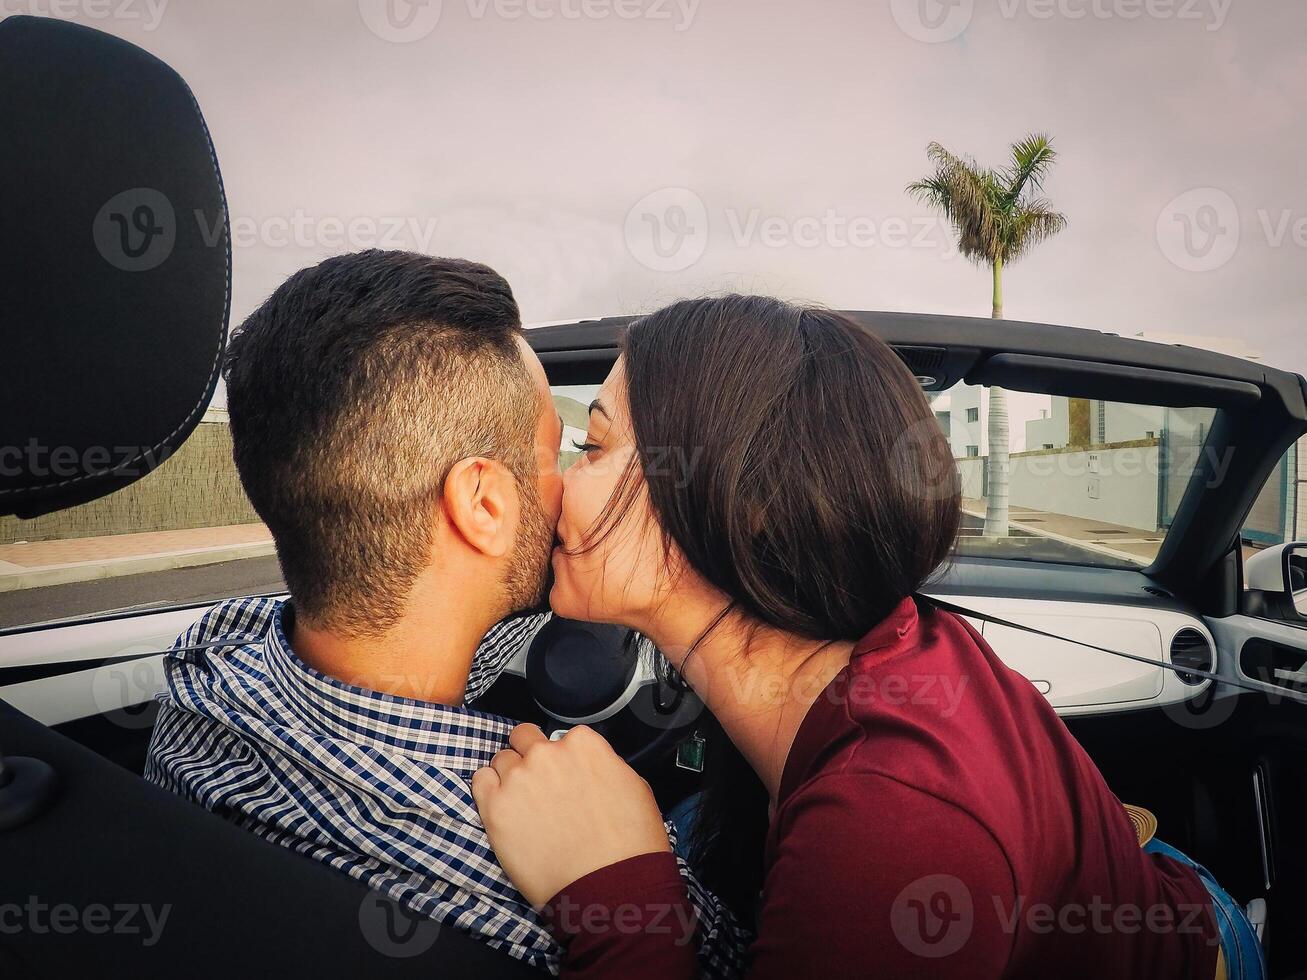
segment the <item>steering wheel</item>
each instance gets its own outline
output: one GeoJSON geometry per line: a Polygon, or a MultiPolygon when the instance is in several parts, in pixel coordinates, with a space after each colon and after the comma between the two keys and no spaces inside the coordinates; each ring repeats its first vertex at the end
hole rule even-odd
{"type": "Polygon", "coordinates": [[[570,620],[554,615],[533,638],[526,654],[526,682],[536,704],[553,722],[545,730],[552,737],[578,725],[588,725],[606,736],[633,769],[656,762],[688,735],[705,708],[702,702],[684,683],[649,640],[627,627],[570,620]]]}

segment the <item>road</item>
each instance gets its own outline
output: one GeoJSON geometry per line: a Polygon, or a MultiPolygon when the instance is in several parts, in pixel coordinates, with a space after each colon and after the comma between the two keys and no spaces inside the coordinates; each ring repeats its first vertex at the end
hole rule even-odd
{"type": "Polygon", "coordinates": [[[94,615],[110,611],[137,610],[153,607],[226,598],[231,596],[285,590],[276,557],[261,557],[235,561],[9,592],[0,593],[0,628],[94,615]]]}
{"type": "MultiPolygon", "coordinates": [[[[0,593],[0,629],[128,610],[138,610],[189,602],[216,601],[238,595],[280,591],[285,589],[276,557],[263,557],[199,566],[0,593]]],[[[1023,557],[1070,561],[1085,560],[1085,552],[1062,543],[1023,535],[1008,542],[1015,552],[1021,544],[1032,551],[1023,557]]],[[[968,553],[967,538],[978,534],[983,520],[965,514],[962,553],[968,553]]]]}

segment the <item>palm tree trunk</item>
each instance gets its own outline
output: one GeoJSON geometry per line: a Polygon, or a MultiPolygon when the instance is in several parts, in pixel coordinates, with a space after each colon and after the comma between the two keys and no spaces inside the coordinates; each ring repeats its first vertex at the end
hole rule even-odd
{"type": "MultiPolygon", "coordinates": [[[[1009,532],[1010,475],[1009,460],[1009,421],[1005,392],[999,385],[989,388],[989,402],[987,415],[988,435],[988,481],[986,511],[983,533],[986,537],[1005,538],[1009,532]]],[[[996,258],[993,264],[993,298],[992,319],[1003,319],[1002,258],[996,258]]]]}
{"type": "Polygon", "coordinates": [[[993,277],[992,310],[992,319],[1003,319],[1003,297],[1002,276],[1003,262],[1001,257],[995,259],[992,265],[993,277]]]}

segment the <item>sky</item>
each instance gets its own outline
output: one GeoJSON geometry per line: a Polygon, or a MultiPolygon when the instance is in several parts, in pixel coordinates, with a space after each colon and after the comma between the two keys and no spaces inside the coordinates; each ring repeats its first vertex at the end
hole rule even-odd
{"type": "Polygon", "coordinates": [[[682,296],[744,289],[843,308],[989,315],[990,276],[958,256],[942,223],[905,194],[905,184],[929,171],[925,150],[932,139],[992,166],[1006,162],[1009,144],[1031,132],[1049,133],[1060,155],[1043,192],[1069,218],[1066,230],[1007,269],[1006,315],[1120,333],[1167,332],[1194,339],[1235,338],[1273,365],[1307,373],[1307,250],[1307,4],[1291,0],[443,0],[0,0],[0,11],[58,15],[120,35],[167,60],[190,82],[213,133],[234,224],[233,328],[290,273],[332,254],[375,245],[480,259],[511,282],[527,323],[645,311],[682,296]]]}

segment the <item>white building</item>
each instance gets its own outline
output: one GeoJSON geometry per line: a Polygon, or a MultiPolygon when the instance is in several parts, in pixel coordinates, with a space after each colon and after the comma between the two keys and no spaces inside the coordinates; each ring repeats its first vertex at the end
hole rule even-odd
{"type": "Polygon", "coordinates": [[[1067,445],[1069,438],[1069,401],[1063,396],[1051,396],[1051,407],[1047,410],[1042,410],[1039,418],[1025,421],[1026,447],[1030,450],[1062,448],[1067,445]]]}
{"type": "MultiPolygon", "coordinates": [[[[1165,410],[1155,406],[1134,405],[1091,398],[1088,403],[1089,417],[1089,445],[1102,445],[1161,437],[1167,418],[1165,410]]],[[[1028,449],[1063,448],[1069,444],[1069,399],[1064,396],[1053,396],[1051,408],[1048,412],[1025,422],[1025,444],[1028,449]]],[[[1257,361],[1262,356],[1235,339],[1214,337],[1194,337],[1177,334],[1148,332],[1136,334],[1136,338],[1147,342],[1171,345],[1178,344],[1257,361]]]]}
{"type": "MultiPolygon", "coordinates": [[[[1165,410],[1155,406],[1143,406],[1092,399],[1088,401],[1089,423],[1088,445],[1101,445],[1145,439],[1159,438],[1165,421],[1165,410]]],[[[1070,441],[1069,409],[1070,401],[1066,396],[1051,396],[1051,409],[1040,417],[1025,422],[1026,444],[1028,449],[1058,449],[1067,446],[1070,441]]]]}
{"type": "MultiPolygon", "coordinates": [[[[990,396],[988,388],[960,383],[930,399],[933,410],[950,442],[954,458],[969,458],[982,457],[988,455],[988,415],[990,396]]],[[[1041,446],[1029,442],[1025,422],[1051,412],[1050,396],[1005,389],[1010,423],[1009,452],[1017,452],[1041,446]]]]}

